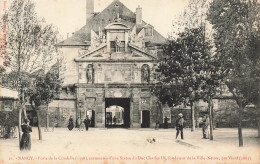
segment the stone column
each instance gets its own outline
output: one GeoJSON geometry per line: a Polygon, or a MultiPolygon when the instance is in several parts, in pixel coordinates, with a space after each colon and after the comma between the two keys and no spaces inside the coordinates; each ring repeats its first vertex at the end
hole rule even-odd
{"type": "Polygon", "coordinates": [[[125,31],[125,51],[126,53],[128,49],[127,44],[128,46],[128,33],[129,32],[125,31]]]}
{"type": "Polygon", "coordinates": [[[107,37],[106,35],[107,39],[107,52],[110,53],[110,33],[111,32],[107,31],[107,37]]]}
{"type": "Polygon", "coordinates": [[[134,88],[133,91],[133,99],[131,103],[131,110],[130,115],[131,117],[130,116],[131,122],[131,128],[139,128],[141,127],[140,118],[140,95],[139,88],[134,88]]]}
{"type": "Polygon", "coordinates": [[[105,126],[105,114],[104,99],[104,95],[103,95],[104,93],[102,88],[98,88],[96,92],[97,95],[96,100],[96,127],[100,128],[104,128],[105,126]]]}

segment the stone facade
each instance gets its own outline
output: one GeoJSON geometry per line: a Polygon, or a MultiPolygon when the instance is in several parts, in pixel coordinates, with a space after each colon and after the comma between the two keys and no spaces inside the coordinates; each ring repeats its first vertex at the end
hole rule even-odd
{"type": "Polygon", "coordinates": [[[110,114],[123,118],[118,118],[117,123],[122,122],[122,127],[132,128],[149,127],[154,127],[158,116],[158,106],[156,98],[151,95],[149,87],[156,82],[156,74],[155,70],[158,62],[158,55],[161,51],[160,46],[165,42],[165,38],[160,35],[153,27],[142,20],[142,7],[137,7],[137,15],[131,11],[118,0],[113,1],[106,9],[99,13],[93,13],[94,9],[93,0],[87,0],[87,4],[91,4],[87,8],[87,21],[86,25],[72,36],[61,42],[57,46],[62,53],[64,58],[62,75],[64,79],[63,89],[57,104],[53,103],[49,105],[60,109],[60,114],[66,122],[71,114],[75,120],[78,117],[82,119],[90,115],[93,120],[93,126],[103,128],[111,124],[109,120],[110,114]],[[116,109],[109,111],[111,106],[119,106],[124,108],[120,115],[116,109]]]}
{"type": "MultiPolygon", "coordinates": [[[[153,26],[147,23],[142,20],[142,9],[139,5],[135,13],[131,11],[123,4],[119,0],[115,0],[106,8],[101,13],[94,12],[94,0],[87,0],[86,25],[72,35],[72,36],[56,45],[63,54],[63,65],[61,70],[61,74],[64,78],[63,88],[61,93],[59,99],[50,104],[50,115],[58,117],[59,126],[66,127],[69,116],[73,116],[74,121],[78,117],[82,119],[87,115],[91,117],[91,126],[102,128],[115,125],[128,128],[134,128],[147,127],[154,128],[156,123],[163,124],[163,119],[166,115],[169,120],[169,127],[175,127],[175,121],[178,113],[183,113],[186,121],[186,125],[190,127],[190,111],[189,107],[170,108],[166,106],[162,106],[157,101],[156,97],[151,95],[149,87],[157,82],[156,75],[156,70],[160,54],[162,52],[161,45],[165,43],[165,38],[156,31],[153,26]],[[116,116],[118,120],[113,120],[112,116],[116,116]],[[109,107],[114,106],[114,109],[109,107]]],[[[230,113],[233,120],[236,120],[234,112],[235,104],[225,86],[221,87],[222,92],[214,101],[214,122],[215,126],[228,127],[231,119],[227,119],[226,114],[230,113]]],[[[197,127],[207,111],[207,103],[200,101],[196,103],[195,116],[197,127]]]]}

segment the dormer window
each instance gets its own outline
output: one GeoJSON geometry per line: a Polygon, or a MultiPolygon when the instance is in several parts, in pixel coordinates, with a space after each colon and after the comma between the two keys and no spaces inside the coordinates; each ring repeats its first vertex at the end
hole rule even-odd
{"type": "Polygon", "coordinates": [[[107,46],[107,52],[114,53],[114,52],[118,53],[122,53],[129,51],[127,50],[128,38],[128,32],[130,29],[125,25],[119,22],[115,22],[115,23],[110,24],[105,27],[106,32],[107,46]]]}
{"type": "Polygon", "coordinates": [[[145,28],[145,37],[148,37],[153,36],[153,28],[151,27],[147,28],[145,28]]]}

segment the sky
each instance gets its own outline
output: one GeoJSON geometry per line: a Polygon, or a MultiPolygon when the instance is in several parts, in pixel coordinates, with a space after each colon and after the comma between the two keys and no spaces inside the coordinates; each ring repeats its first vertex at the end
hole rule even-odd
{"type": "MultiPolygon", "coordinates": [[[[54,24],[58,29],[61,35],[61,40],[66,39],[67,35],[71,36],[74,32],[84,26],[86,22],[86,0],[31,0],[35,2],[37,15],[44,18],[48,24],[54,24]]],[[[132,11],[135,12],[138,6],[142,7],[143,19],[146,22],[154,26],[157,31],[165,37],[167,37],[167,34],[173,31],[173,20],[181,13],[184,8],[188,3],[188,0],[119,0],[132,11]]],[[[94,12],[100,12],[108,6],[114,0],[94,0],[94,12]]],[[[4,11],[8,9],[12,0],[0,0],[0,15],[2,15],[4,11]]],[[[2,63],[3,58],[0,58],[0,63],[2,63]]]]}
{"type": "MultiPolygon", "coordinates": [[[[86,0],[34,0],[36,3],[36,10],[39,16],[44,17],[47,23],[51,23],[57,26],[62,36],[66,39],[67,33],[71,34],[85,25],[86,21],[86,0]]],[[[157,31],[166,37],[171,30],[173,21],[176,17],[183,9],[185,5],[187,5],[188,0],[120,0],[124,5],[134,12],[138,6],[142,7],[143,13],[143,20],[153,25],[157,31]]],[[[100,12],[108,6],[114,0],[94,0],[94,12],[100,12]]]]}

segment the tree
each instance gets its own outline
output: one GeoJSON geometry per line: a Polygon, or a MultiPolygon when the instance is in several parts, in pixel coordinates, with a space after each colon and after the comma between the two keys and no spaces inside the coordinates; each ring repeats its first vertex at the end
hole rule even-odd
{"type": "Polygon", "coordinates": [[[154,92],[161,101],[161,102],[166,103],[170,106],[174,105],[178,105],[182,103],[191,107],[191,118],[192,126],[191,131],[194,131],[195,127],[194,114],[194,102],[195,102],[202,98],[203,88],[202,88],[207,75],[205,73],[211,68],[209,67],[211,60],[211,47],[209,43],[204,39],[203,28],[198,28],[190,29],[186,28],[184,32],[179,33],[177,40],[170,40],[164,47],[164,52],[159,66],[160,78],[162,85],[154,89],[154,92]]]}
{"type": "Polygon", "coordinates": [[[214,40],[216,47],[216,54],[218,57],[222,68],[222,72],[227,76],[225,82],[238,106],[238,114],[239,118],[238,129],[239,146],[243,147],[242,128],[242,111],[248,103],[253,102],[257,105],[259,102],[259,73],[255,72],[259,70],[259,50],[257,53],[257,45],[259,42],[259,5],[256,0],[229,0],[225,1],[215,0],[210,5],[210,9],[208,14],[208,18],[215,30],[214,36],[214,40]]]}
{"type": "MultiPolygon", "coordinates": [[[[57,62],[47,74],[45,74],[42,72],[33,77],[33,85],[28,89],[29,101],[31,105],[31,106],[36,113],[37,114],[38,126],[39,140],[42,140],[41,126],[41,122],[40,113],[40,109],[39,107],[44,104],[46,104],[47,106],[47,114],[48,112],[48,105],[53,99],[58,96],[61,86],[62,81],[59,77],[59,72],[55,70],[58,66],[57,62]]],[[[47,117],[48,119],[48,114],[47,117]]]]}
{"type": "Polygon", "coordinates": [[[204,76],[202,76],[201,93],[201,97],[204,101],[208,103],[208,109],[210,125],[210,140],[213,140],[213,126],[214,128],[213,121],[213,98],[219,93],[220,85],[224,82],[222,82],[225,76],[224,75],[221,71],[221,66],[217,56],[213,55],[210,55],[209,58],[206,59],[204,65],[204,76]]]}
{"type": "Polygon", "coordinates": [[[63,79],[64,78],[60,77],[59,66],[60,68],[60,61],[59,61],[55,64],[54,64],[50,70],[46,75],[44,80],[45,84],[45,91],[41,94],[43,94],[43,101],[45,101],[47,106],[46,121],[46,127],[48,131],[49,123],[49,117],[48,115],[49,103],[53,101],[58,95],[62,86],[61,86],[63,79]]]}
{"type": "MultiPolygon", "coordinates": [[[[214,45],[212,34],[214,30],[213,28],[212,30],[212,26],[210,23],[207,19],[207,14],[211,0],[189,0],[189,1],[188,5],[184,8],[183,12],[177,17],[173,24],[173,30],[170,36],[171,39],[175,39],[179,37],[179,33],[181,33],[185,31],[193,29],[197,29],[196,28],[201,30],[201,43],[204,44],[209,45],[213,47],[214,45]]],[[[211,113],[210,117],[210,121],[213,125],[213,110],[209,110],[211,113]]],[[[205,95],[203,99],[203,100],[207,102],[210,103],[212,99],[205,99],[205,95]]],[[[207,85],[214,88],[212,88],[213,94],[215,91],[215,85],[207,85]]],[[[191,115],[193,119],[195,118],[194,113],[196,112],[192,111],[192,115],[191,115]]],[[[204,47],[203,45],[200,53],[204,53],[204,47]]],[[[211,52],[211,56],[213,56],[213,52],[211,52]]],[[[211,73],[207,72],[207,74],[212,74],[212,71],[211,73]]],[[[209,104],[209,107],[213,106],[211,105],[213,104],[209,104]]],[[[207,92],[206,95],[211,93],[207,92]]],[[[212,48],[210,48],[210,51],[212,51],[212,48]]],[[[207,83],[205,82],[205,84],[209,84],[207,83]]],[[[211,135],[212,137],[212,132],[211,135]]]]}
{"type": "Polygon", "coordinates": [[[171,33],[170,32],[170,37],[176,38],[179,34],[180,33],[185,31],[185,29],[200,28],[204,29],[203,30],[205,39],[208,41],[212,40],[211,38],[212,32],[213,30],[211,25],[207,19],[207,14],[210,2],[212,1],[210,0],[189,0],[189,2],[187,6],[185,6],[184,10],[176,18],[173,22],[173,29],[171,33]]]}
{"type": "Polygon", "coordinates": [[[6,73],[6,69],[2,66],[0,64],[0,84],[1,86],[4,80],[4,77],[6,73]]]}
{"type": "MultiPolygon", "coordinates": [[[[29,0],[25,0],[21,1],[15,0],[10,4],[10,8],[6,12],[2,18],[1,25],[2,30],[6,30],[6,44],[2,45],[6,52],[7,66],[15,75],[12,81],[15,82],[13,87],[18,91],[19,95],[19,103],[18,107],[19,113],[19,123],[18,127],[19,131],[19,141],[21,138],[21,125],[22,111],[25,111],[25,103],[28,99],[25,93],[27,92],[29,86],[25,85],[26,78],[24,78],[23,74],[31,73],[37,70],[45,68],[48,62],[52,61],[53,57],[55,53],[55,46],[54,46],[57,41],[57,35],[58,33],[53,26],[45,23],[44,19],[37,17],[37,13],[35,11],[35,4],[29,0]]],[[[26,118],[26,115],[23,116],[26,118]]]]}

